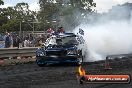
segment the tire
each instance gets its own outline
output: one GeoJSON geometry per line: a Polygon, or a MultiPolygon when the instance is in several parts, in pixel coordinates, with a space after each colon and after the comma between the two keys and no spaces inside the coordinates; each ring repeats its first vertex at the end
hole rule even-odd
{"type": "Polygon", "coordinates": [[[80,66],[81,64],[81,62],[79,62],[78,61],[77,66],[80,66]]]}
{"type": "Polygon", "coordinates": [[[47,64],[36,64],[40,67],[43,67],[47,64]]]}
{"type": "Polygon", "coordinates": [[[86,80],[84,76],[80,78],[79,82],[80,84],[84,84],[84,80],[85,82],[86,80]]]}
{"type": "Polygon", "coordinates": [[[38,63],[36,64],[40,67],[44,67],[47,63],[42,64],[38,64],[38,63]]]}
{"type": "Polygon", "coordinates": [[[76,63],[77,66],[80,66],[81,65],[83,61],[83,56],[80,60],[79,58],[79,62],[76,63]]]}
{"type": "Polygon", "coordinates": [[[79,82],[82,86],[83,82],[82,79],[81,81],[80,79],[79,82]]]}
{"type": "Polygon", "coordinates": [[[39,64],[39,60],[37,59],[36,58],[36,62],[39,67],[43,67],[48,63],[39,64]]]}

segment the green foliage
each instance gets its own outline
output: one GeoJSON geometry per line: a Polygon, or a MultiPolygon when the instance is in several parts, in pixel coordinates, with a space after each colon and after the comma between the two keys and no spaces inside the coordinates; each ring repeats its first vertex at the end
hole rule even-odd
{"type": "Polygon", "coordinates": [[[36,17],[37,13],[33,11],[29,10],[29,5],[27,3],[21,2],[23,3],[18,3],[16,6],[12,7],[4,8],[0,8],[0,13],[1,11],[0,16],[0,31],[6,31],[4,30],[11,31],[19,31],[20,27],[20,21],[22,24],[22,30],[32,30],[32,29],[29,25],[29,23],[31,24],[32,25],[32,23],[30,23],[30,22],[33,22],[36,21],[36,17]]]}
{"type": "MultiPolygon", "coordinates": [[[[94,10],[93,8],[97,5],[92,1],[94,0],[39,0],[40,7],[40,11],[37,12],[29,10],[29,6],[28,4],[23,2],[21,3],[17,3],[17,5],[13,7],[4,8],[0,8],[0,31],[6,31],[4,30],[11,31],[19,31],[20,29],[20,23],[23,25],[21,25],[22,30],[26,31],[33,30],[33,23],[31,22],[40,22],[39,24],[35,24],[35,29],[40,30],[45,30],[51,27],[57,28],[59,26],[63,26],[64,28],[71,29],[78,25],[79,23],[78,19],[83,19],[82,12],[84,15],[88,13],[94,12],[94,10]]],[[[0,5],[2,5],[5,3],[1,0],[0,1],[0,5]]]]}
{"type": "Polygon", "coordinates": [[[69,29],[74,28],[77,24],[78,26],[78,23],[76,19],[79,17],[81,18],[83,16],[80,14],[84,13],[83,14],[94,12],[94,9],[93,8],[97,5],[92,1],[94,0],[39,0],[40,7],[40,11],[38,15],[39,16],[38,18],[40,22],[44,23],[44,24],[40,26],[43,26],[48,27],[49,26],[53,27],[54,26],[54,23],[51,21],[55,20],[58,22],[55,25],[58,26],[64,26],[65,29],[67,27],[69,29]],[[52,25],[47,25],[47,21],[52,23],[50,24],[52,25]],[[69,27],[68,25],[69,23],[69,27]]]}
{"type": "Polygon", "coordinates": [[[4,4],[3,0],[0,0],[0,5],[4,5],[4,4]]]}

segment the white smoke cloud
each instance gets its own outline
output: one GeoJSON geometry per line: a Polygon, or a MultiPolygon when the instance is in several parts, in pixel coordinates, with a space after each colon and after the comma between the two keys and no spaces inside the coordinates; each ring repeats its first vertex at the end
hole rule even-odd
{"type": "Polygon", "coordinates": [[[0,8],[5,8],[14,6],[11,4],[3,4],[5,5],[0,5],[0,8]]]}
{"type": "Polygon", "coordinates": [[[111,6],[119,5],[117,4],[122,4],[127,2],[132,3],[132,0],[94,0],[94,1],[96,4],[96,10],[100,13],[105,12],[109,12],[107,11],[113,7],[111,6]]]}
{"type": "MultiPolygon", "coordinates": [[[[85,33],[84,38],[86,42],[87,52],[86,56],[85,61],[91,61],[104,60],[107,55],[122,54],[128,54],[132,53],[132,13],[131,16],[131,20],[120,20],[125,18],[121,18],[117,20],[110,20],[109,21],[105,16],[103,20],[107,20],[108,21],[97,21],[97,19],[95,24],[91,24],[84,22],[83,22],[77,27],[76,27],[74,31],[77,32],[79,28],[81,28],[83,29],[85,33]]],[[[102,19],[103,18],[99,19],[102,20],[102,19]]],[[[110,13],[109,14],[110,16],[110,13]]]]}
{"type": "Polygon", "coordinates": [[[39,11],[40,9],[38,2],[34,2],[34,3],[29,4],[29,9],[33,11],[39,11]]]}

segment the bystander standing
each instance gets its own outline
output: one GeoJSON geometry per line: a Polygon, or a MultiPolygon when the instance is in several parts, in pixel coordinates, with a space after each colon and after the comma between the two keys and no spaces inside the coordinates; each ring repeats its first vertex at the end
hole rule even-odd
{"type": "Polygon", "coordinates": [[[10,34],[6,32],[6,35],[4,37],[5,44],[5,48],[9,48],[11,45],[11,39],[10,34]]]}

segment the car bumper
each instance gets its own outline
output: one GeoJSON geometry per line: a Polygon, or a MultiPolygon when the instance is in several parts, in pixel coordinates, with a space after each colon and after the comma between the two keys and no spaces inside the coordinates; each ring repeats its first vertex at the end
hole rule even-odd
{"type": "Polygon", "coordinates": [[[50,63],[78,63],[82,60],[82,56],[38,56],[36,57],[37,59],[36,60],[37,64],[41,64],[50,63]]]}

